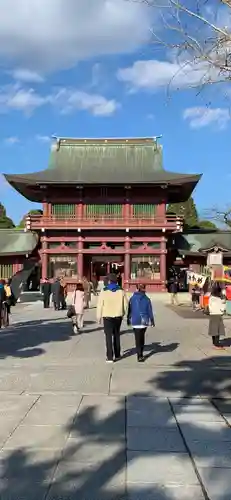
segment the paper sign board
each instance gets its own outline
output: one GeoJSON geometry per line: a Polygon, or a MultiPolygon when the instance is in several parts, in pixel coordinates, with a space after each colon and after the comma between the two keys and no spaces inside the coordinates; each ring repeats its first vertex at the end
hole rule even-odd
{"type": "Polygon", "coordinates": [[[193,271],[188,271],[187,274],[187,283],[191,285],[198,285],[201,289],[204,285],[206,280],[206,276],[197,273],[191,272],[193,271]]]}

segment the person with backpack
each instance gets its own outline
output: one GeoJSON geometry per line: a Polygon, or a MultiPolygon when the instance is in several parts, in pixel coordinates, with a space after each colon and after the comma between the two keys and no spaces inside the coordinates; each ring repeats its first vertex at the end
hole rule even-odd
{"type": "Polygon", "coordinates": [[[145,340],[145,335],[147,328],[150,324],[154,328],[155,324],[152,305],[151,300],[147,296],[145,292],[145,285],[141,284],[137,286],[137,290],[130,299],[128,309],[127,323],[133,327],[135,337],[135,341],[137,357],[137,362],[144,362],[144,355],[143,355],[145,340]]]}

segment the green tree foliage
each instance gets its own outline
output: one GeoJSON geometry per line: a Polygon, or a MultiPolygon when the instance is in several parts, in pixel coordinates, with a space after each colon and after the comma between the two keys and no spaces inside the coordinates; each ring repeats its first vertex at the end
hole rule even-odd
{"type": "Polygon", "coordinates": [[[0,229],[10,229],[15,227],[14,223],[6,214],[6,210],[4,206],[0,203],[0,229]]]}
{"type": "Polygon", "coordinates": [[[169,204],[167,209],[167,213],[170,214],[174,214],[178,216],[182,216],[184,219],[184,224],[186,228],[191,228],[195,226],[198,226],[199,221],[196,206],[192,197],[190,197],[186,202],[173,204],[169,204]]]}
{"type": "Polygon", "coordinates": [[[18,227],[20,228],[24,228],[25,226],[25,222],[28,215],[42,215],[42,210],[38,209],[34,209],[30,210],[27,214],[26,213],[20,222],[18,227]]]}

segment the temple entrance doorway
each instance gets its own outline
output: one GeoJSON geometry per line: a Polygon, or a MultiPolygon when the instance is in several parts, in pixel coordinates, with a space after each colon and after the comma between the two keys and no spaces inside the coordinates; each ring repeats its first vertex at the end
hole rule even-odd
{"type": "Polygon", "coordinates": [[[114,255],[106,255],[100,254],[102,255],[96,255],[92,256],[86,255],[84,266],[86,276],[91,280],[94,275],[96,276],[98,280],[102,286],[106,276],[110,273],[114,273],[118,275],[120,274],[122,279],[123,284],[124,264],[124,256],[114,255]]]}

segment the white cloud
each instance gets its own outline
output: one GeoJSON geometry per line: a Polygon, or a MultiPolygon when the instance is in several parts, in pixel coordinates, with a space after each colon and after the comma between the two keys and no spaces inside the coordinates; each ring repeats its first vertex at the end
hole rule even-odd
{"type": "Polygon", "coordinates": [[[182,62],[151,60],[141,60],[135,62],[132,66],[118,70],[117,75],[119,80],[127,83],[132,91],[140,89],[152,91],[168,86],[172,89],[181,89],[203,85],[203,83],[216,80],[218,76],[218,71],[204,63],[192,64],[188,62],[182,62]]]}
{"type": "Polygon", "coordinates": [[[82,110],[88,111],[95,116],[108,116],[114,113],[119,106],[119,103],[114,99],[108,99],[101,95],[85,92],[75,89],[69,89],[65,88],[52,91],[50,94],[44,95],[38,93],[32,88],[28,89],[20,86],[18,83],[14,85],[10,85],[0,88],[0,112],[5,113],[11,111],[20,111],[26,114],[30,114],[38,108],[47,105],[53,106],[57,110],[62,113],[69,113],[82,110]]]}
{"type": "Polygon", "coordinates": [[[115,99],[107,100],[105,97],[98,94],[92,94],[77,90],[69,89],[62,89],[54,96],[53,103],[57,105],[61,109],[62,113],[70,113],[76,110],[87,110],[92,114],[96,116],[107,116],[113,114],[119,106],[119,105],[115,99]]]}
{"type": "Polygon", "coordinates": [[[38,141],[43,143],[47,143],[51,142],[51,138],[50,136],[42,135],[37,134],[35,138],[38,141]]]}
{"type": "Polygon", "coordinates": [[[11,146],[19,143],[20,141],[20,139],[16,136],[10,136],[12,137],[8,137],[4,139],[4,144],[11,146]]]}
{"type": "Polygon", "coordinates": [[[77,61],[92,57],[109,54],[126,53],[136,50],[140,45],[148,41],[151,37],[150,27],[153,25],[154,9],[147,8],[144,3],[120,0],[48,0],[7,0],[7,9],[5,0],[0,0],[0,56],[1,62],[10,63],[15,66],[25,68],[39,73],[66,68],[75,65],[77,61]]]}
{"type": "Polygon", "coordinates": [[[17,84],[13,85],[9,85],[0,87],[0,112],[4,113],[10,111],[21,111],[27,113],[32,113],[36,108],[40,107],[49,102],[50,98],[49,96],[42,96],[35,92],[34,88],[24,88],[17,84]]]}
{"type": "Polygon", "coordinates": [[[44,82],[44,78],[38,73],[34,71],[27,69],[19,68],[12,71],[11,74],[14,79],[20,82],[31,83],[40,83],[44,82]]]}
{"type": "Polygon", "coordinates": [[[227,125],[231,118],[230,112],[228,108],[218,108],[196,107],[186,108],[183,114],[183,118],[189,121],[190,127],[195,129],[204,127],[209,126],[214,124],[218,126],[219,129],[224,129],[227,125]]]}

